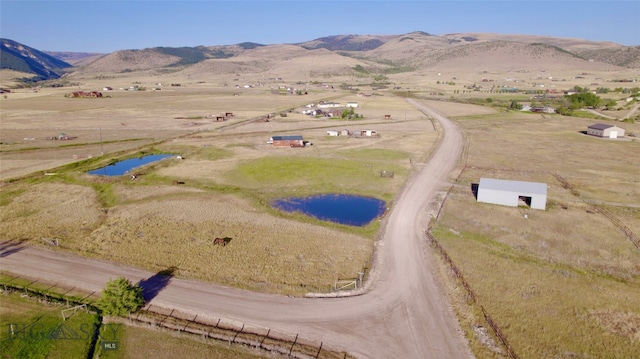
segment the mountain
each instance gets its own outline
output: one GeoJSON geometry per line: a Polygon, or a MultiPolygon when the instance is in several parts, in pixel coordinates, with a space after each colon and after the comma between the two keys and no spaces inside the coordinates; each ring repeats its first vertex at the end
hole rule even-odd
{"type": "Polygon", "coordinates": [[[64,70],[73,66],[68,63],[58,59],[43,52],[32,48],[9,39],[0,39],[0,69],[8,69],[20,72],[34,75],[32,79],[36,81],[41,80],[55,79],[60,77],[64,70]]]}
{"type": "Polygon", "coordinates": [[[308,50],[323,48],[332,51],[365,51],[372,50],[381,46],[387,41],[395,37],[393,36],[375,36],[353,35],[340,35],[336,36],[323,37],[310,41],[296,44],[308,50]]]}
{"type": "Polygon", "coordinates": [[[100,57],[106,54],[102,53],[98,53],[76,52],[50,51],[42,51],[45,53],[57,59],[68,63],[74,66],[79,63],[81,63],[87,59],[100,57]]]}
{"type": "Polygon", "coordinates": [[[420,31],[410,33],[398,35],[339,35],[323,37],[300,43],[266,45],[250,42],[228,45],[185,47],[161,47],[121,50],[106,54],[55,52],[44,53],[9,40],[2,40],[2,67],[31,73],[44,79],[59,76],[61,69],[68,69],[70,64],[59,59],[67,59],[75,65],[68,71],[68,76],[87,79],[99,76],[135,76],[145,74],[151,76],[165,75],[194,77],[213,82],[215,76],[228,75],[238,78],[248,74],[256,78],[279,77],[310,79],[357,77],[381,78],[393,74],[420,75],[430,71],[467,73],[512,71],[522,72],[555,71],[614,71],[626,69],[640,70],[640,46],[631,47],[609,42],[531,35],[518,35],[483,33],[455,33],[436,35],[420,31]]]}

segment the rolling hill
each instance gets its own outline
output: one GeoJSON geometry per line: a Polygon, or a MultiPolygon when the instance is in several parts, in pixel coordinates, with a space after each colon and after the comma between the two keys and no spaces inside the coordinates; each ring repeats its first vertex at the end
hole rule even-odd
{"type": "Polygon", "coordinates": [[[591,70],[640,69],[640,47],[629,47],[609,42],[598,42],[586,40],[529,35],[513,35],[482,33],[457,33],[438,35],[419,31],[400,35],[340,35],[324,37],[301,43],[266,45],[249,42],[232,45],[186,47],[160,47],[117,51],[107,54],[77,54],[66,52],[48,52],[60,58],[73,59],[74,66],[47,54],[10,40],[2,40],[3,68],[31,73],[41,79],[59,78],[61,69],[74,70],[69,76],[147,72],[183,74],[191,76],[203,76],[219,74],[253,74],[258,75],[287,73],[292,76],[329,76],[373,74],[384,74],[455,70],[460,71],[504,71],[565,70],[579,68],[585,71],[591,70]]]}
{"type": "Polygon", "coordinates": [[[32,80],[36,81],[41,80],[55,79],[60,77],[64,69],[72,67],[69,63],[56,58],[45,53],[9,39],[0,39],[0,59],[1,69],[7,69],[29,74],[33,74],[32,80]]]}

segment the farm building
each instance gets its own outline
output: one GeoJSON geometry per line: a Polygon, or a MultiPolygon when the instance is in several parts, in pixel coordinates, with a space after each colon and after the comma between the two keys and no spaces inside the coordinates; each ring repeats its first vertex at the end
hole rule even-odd
{"type": "Polygon", "coordinates": [[[481,178],[478,188],[477,197],[477,202],[496,204],[517,207],[521,201],[528,205],[533,209],[537,209],[546,210],[547,186],[545,183],[533,182],[515,181],[486,178],[481,178]]]}
{"type": "Polygon", "coordinates": [[[536,113],[555,113],[555,111],[553,108],[546,106],[538,106],[534,107],[531,107],[530,111],[536,113]]]}
{"type": "Polygon", "coordinates": [[[612,138],[624,137],[625,133],[624,129],[613,125],[605,124],[595,124],[588,126],[587,134],[599,137],[612,138]]]}
{"type": "Polygon", "coordinates": [[[272,136],[269,142],[275,147],[304,147],[305,145],[303,138],[303,136],[299,135],[292,135],[288,136],[272,136]]]}
{"type": "Polygon", "coordinates": [[[361,130],[353,132],[353,137],[377,137],[380,135],[374,130],[361,130]]]}
{"type": "Polygon", "coordinates": [[[335,137],[340,135],[340,132],[335,130],[328,130],[326,131],[328,136],[330,136],[335,137]]]}
{"type": "Polygon", "coordinates": [[[343,106],[339,103],[333,102],[321,102],[316,106],[319,108],[330,108],[341,107],[343,106]]]}
{"type": "Polygon", "coordinates": [[[90,91],[92,92],[84,91],[76,91],[68,95],[68,97],[77,98],[92,98],[103,97],[102,93],[98,91],[90,91]]]}
{"type": "Polygon", "coordinates": [[[347,107],[356,108],[358,107],[358,103],[356,102],[347,102],[346,108],[347,107]]]}

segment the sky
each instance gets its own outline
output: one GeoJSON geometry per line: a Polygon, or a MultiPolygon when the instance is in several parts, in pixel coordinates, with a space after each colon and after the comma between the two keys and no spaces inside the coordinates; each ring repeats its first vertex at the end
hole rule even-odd
{"type": "Polygon", "coordinates": [[[306,0],[276,1],[229,1],[199,0],[195,1],[105,0],[60,1],[56,0],[0,0],[0,37],[10,39],[41,51],[58,51],[107,53],[119,50],[157,47],[210,46],[252,42],[263,44],[286,44],[302,42],[333,35],[400,35],[415,31],[421,31],[436,35],[464,32],[478,32],[537,35],[613,42],[629,46],[640,45],[640,1],[594,1],[586,0],[554,1],[525,1],[521,0],[501,1],[438,1],[424,0],[402,1],[310,1],[306,0]]]}

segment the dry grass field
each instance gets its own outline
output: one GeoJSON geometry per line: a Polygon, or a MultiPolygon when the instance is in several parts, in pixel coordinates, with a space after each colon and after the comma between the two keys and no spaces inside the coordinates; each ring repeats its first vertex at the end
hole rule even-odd
{"type": "Polygon", "coordinates": [[[268,203],[274,198],[331,192],[360,194],[383,199],[390,204],[412,169],[412,163],[425,160],[438,138],[434,123],[400,99],[388,96],[360,97],[343,93],[337,102],[358,101],[363,119],[351,120],[313,118],[299,113],[301,106],[319,99],[336,97],[340,93],[318,91],[307,96],[280,96],[265,90],[250,89],[239,96],[227,91],[185,89],[150,93],[114,92],[111,98],[85,99],[64,98],[63,92],[28,94],[21,98],[3,100],[3,128],[2,176],[10,180],[4,183],[0,227],[4,238],[25,240],[35,245],[44,245],[53,239],[59,240],[59,249],[134,265],[156,271],[173,266],[179,267],[178,275],[260,291],[297,294],[313,291],[329,291],[335,279],[353,278],[369,265],[379,224],[377,220],[362,228],[335,225],[296,214],[283,214],[271,208],[268,203]],[[105,165],[116,159],[135,155],[144,150],[180,154],[183,160],[168,159],[138,170],[135,182],[127,176],[111,178],[87,175],[85,171],[105,165]],[[265,142],[275,134],[301,134],[314,144],[303,149],[275,148],[265,142]],[[63,141],[46,140],[34,134],[42,121],[57,124],[48,133],[64,130],[78,139],[63,141]],[[380,137],[364,139],[326,136],[327,129],[374,129],[380,137]],[[215,122],[209,119],[175,119],[181,116],[201,116],[233,111],[234,116],[223,122],[215,122]],[[218,236],[232,239],[226,247],[214,246],[212,242],[218,236]],[[394,171],[394,178],[381,178],[380,171],[394,171]],[[201,122],[201,126],[185,129],[184,122],[201,122]],[[88,152],[92,157],[83,159],[74,154],[88,152]],[[268,123],[261,119],[267,114],[273,114],[268,123]],[[24,141],[27,132],[37,139],[24,141]]]}
{"type": "MultiPolygon", "coordinates": [[[[633,357],[640,349],[640,250],[606,217],[594,211],[589,203],[595,203],[611,213],[636,234],[640,232],[640,184],[638,175],[640,146],[638,141],[601,139],[581,134],[592,121],[555,115],[508,113],[467,116],[438,103],[429,103],[445,114],[456,115],[469,140],[467,165],[447,199],[435,233],[478,297],[480,302],[500,326],[517,354],[522,357],[600,357],[604,358],[633,357]],[[548,184],[547,211],[542,211],[477,203],[470,189],[482,177],[541,182],[548,184]],[[557,173],[574,186],[575,195],[555,178],[557,173]]],[[[472,325],[484,325],[481,313],[468,306],[464,300],[457,300],[459,316],[468,323],[468,336],[475,337],[472,325]]],[[[640,130],[640,125],[625,123],[620,125],[631,132],[640,130]]],[[[478,350],[490,357],[499,355],[484,348],[478,350]]]]}
{"type": "MultiPolygon", "coordinates": [[[[434,232],[478,296],[480,302],[503,329],[514,350],[521,358],[630,358],[640,351],[640,252],[608,218],[592,210],[598,205],[639,235],[640,231],[640,141],[629,139],[616,141],[594,138],[580,133],[599,120],[504,111],[484,100],[529,102],[528,96],[490,93],[489,86],[515,86],[528,89],[569,89],[572,85],[617,88],[613,80],[639,77],[639,70],[596,66],[582,69],[578,62],[519,55],[517,66],[499,67],[503,49],[493,57],[457,58],[430,68],[390,75],[386,84],[376,84],[371,77],[356,77],[350,68],[362,62],[317,49],[312,55],[286,45],[273,50],[281,57],[266,69],[259,52],[250,56],[211,61],[165,73],[151,69],[112,75],[106,63],[105,74],[79,73],[75,78],[80,85],[64,88],[20,89],[0,98],[0,191],[0,232],[3,240],[23,240],[40,247],[57,238],[59,245],[55,249],[138,266],[155,271],[177,266],[177,275],[257,291],[299,295],[313,291],[329,291],[334,280],[352,278],[370,265],[380,220],[361,228],[336,225],[274,210],[268,203],[275,198],[331,192],[360,194],[385,200],[389,206],[409,175],[427,159],[439,138],[438,125],[381,86],[400,87],[395,94],[429,98],[426,104],[458,122],[467,136],[469,146],[464,168],[446,202],[434,232]],[[477,204],[470,187],[482,177],[547,182],[549,195],[546,211],[477,204]],[[128,176],[109,178],[86,175],[86,171],[145,152],[180,154],[183,160],[173,158],[136,170],[138,178],[132,181],[128,176]],[[304,105],[322,100],[357,101],[364,119],[352,120],[313,118],[300,113],[304,105]],[[299,149],[272,147],[265,142],[273,135],[302,135],[314,145],[299,149]],[[267,79],[314,81],[304,96],[271,94],[285,82],[267,79]],[[376,130],[380,137],[367,139],[327,136],[326,130],[376,130]],[[96,99],[65,98],[71,91],[102,89],[105,85],[115,88],[96,99]],[[485,86],[479,93],[457,93],[473,83],[485,86]],[[486,106],[446,102],[450,99],[485,101],[486,106]],[[219,123],[207,117],[228,112],[235,116],[219,123]],[[360,89],[367,97],[340,89],[344,83],[360,89]],[[212,245],[215,237],[231,238],[226,247],[212,245]],[[48,140],[62,133],[78,138],[71,140],[48,140]],[[573,185],[573,193],[555,178],[559,175],[573,185]],[[145,87],[146,91],[124,91],[134,85],[145,87]],[[380,177],[382,171],[394,171],[394,178],[380,177]]],[[[472,325],[484,325],[480,311],[469,304],[454,283],[449,283],[455,307],[477,357],[503,357],[482,343],[472,325]]],[[[607,114],[620,119],[630,112],[621,94],[612,95],[624,109],[607,114]]],[[[622,123],[628,133],[640,133],[640,123],[622,123]]],[[[382,51],[412,57],[390,45],[382,51]]],[[[195,349],[193,356],[206,355],[195,349]]]]}

